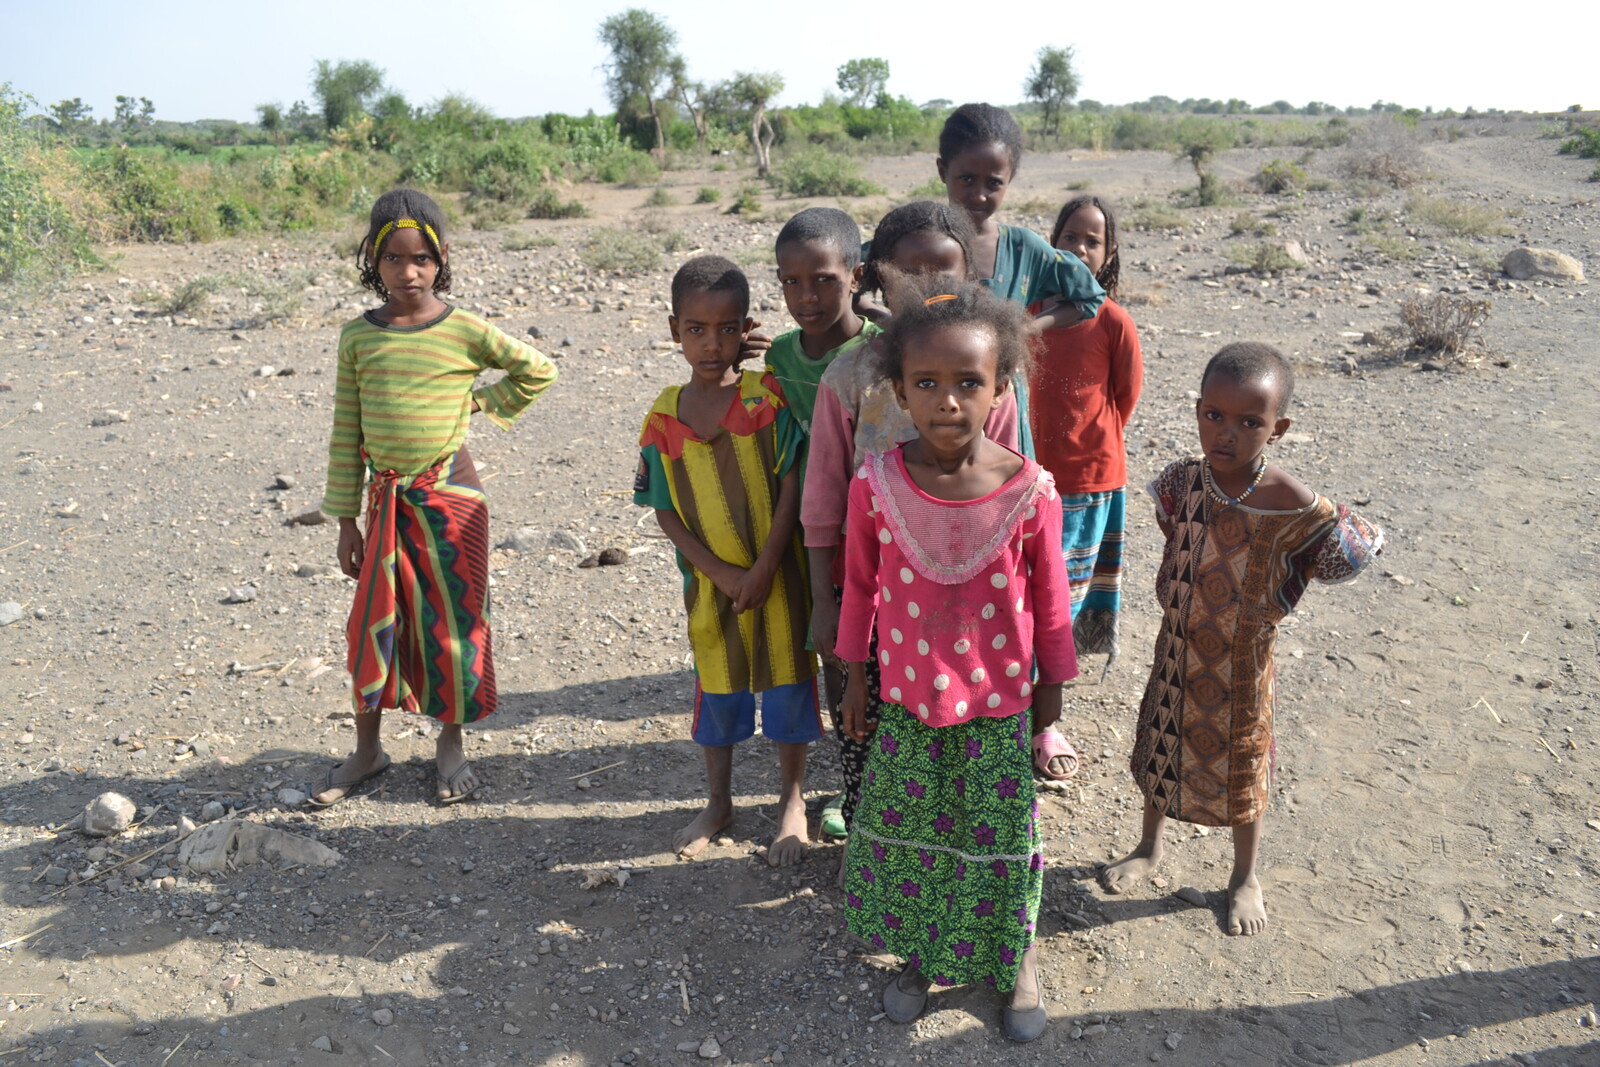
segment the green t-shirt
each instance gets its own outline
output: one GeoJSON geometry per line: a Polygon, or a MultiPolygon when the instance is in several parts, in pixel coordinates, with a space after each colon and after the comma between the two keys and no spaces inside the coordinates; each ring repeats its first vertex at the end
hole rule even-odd
{"type": "Polygon", "coordinates": [[[861,331],[854,337],[815,360],[806,355],[801,344],[802,332],[798,328],[784,333],[774,340],[765,357],[766,367],[777,379],[784,393],[790,411],[798,421],[803,432],[809,437],[820,379],[830,364],[841,355],[871,341],[882,330],[863,318],[861,331]]]}

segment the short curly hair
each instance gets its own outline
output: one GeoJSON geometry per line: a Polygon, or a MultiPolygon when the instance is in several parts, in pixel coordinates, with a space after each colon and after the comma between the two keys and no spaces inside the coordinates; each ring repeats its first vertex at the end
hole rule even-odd
{"type": "Polygon", "coordinates": [[[1288,412],[1295,388],[1295,375],[1292,365],[1277,347],[1264,342],[1244,341],[1227,344],[1208,361],[1202,375],[1201,391],[1214,376],[1225,376],[1240,385],[1261,383],[1275,387],[1277,391],[1276,415],[1281,418],[1288,412]]]}
{"type": "Polygon", "coordinates": [[[674,275],[670,290],[673,316],[680,314],[680,306],[685,295],[692,292],[725,291],[735,293],[740,302],[740,317],[748,315],[750,293],[748,278],[736,264],[724,257],[713,255],[702,255],[686,261],[674,275]]]}
{"type": "Polygon", "coordinates": [[[991,332],[997,341],[996,382],[1009,384],[1013,377],[1028,364],[1032,350],[1027,327],[1027,318],[1023,305],[995,296],[978,283],[964,282],[952,286],[946,281],[919,290],[922,300],[896,314],[885,332],[883,354],[879,368],[884,378],[893,381],[902,378],[907,348],[931,331],[953,327],[974,327],[991,332]]]}
{"type": "Polygon", "coordinates": [[[384,234],[385,228],[408,218],[428,228],[419,230],[440,265],[432,284],[432,292],[439,293],[449,292],[453,276],[443,252],[445,230],[442,211],[433,200],[421,192],[407,188],[395,188],[381,195],[371,210],[368,230],[356,254],[356,262],[362,286],[387,301],[391,296],[383,282],[378,267],[381,250],[377,245],[381,233],[386,241],[393,231],[384,234]]]}
{"type": "Polygon", "coordinates": [[[859,228],[853,219],[841,209],[826,207],[810,207],[799,212],[789,219],[775,239],[774,248],[775,254],[781,251],[787,244],[813,241],[833,246],[838,252],[846,271],[853,271],[861,262],[861,240],[859,228]]]}
{"type": "Polygon", "coordinates": [[[972,277],[972,247],[976,237],[970,218],[964,210],[941,201],[921,200],[897,207],[884,216],[875,229],[865,262],[862,287],[865,292],[880,292],[884,289],[882,267],[892,267],[896,245],[905,237],[918,232],[935,232],[951,238],[960,247],[965,267],[965,278],[972,277]]]}
{"type": "Polygon", "coordinates": [[[1023,134],[1014,117],[1005,109],[985,103],[968,103],[956,108],[947,118],[941,130],[938,141],[940,159],[948,162],[967,149],[998,144],[1004,147],[1009,159],[1013,176],[1020,166],[1023,153],[1023,134]]]}

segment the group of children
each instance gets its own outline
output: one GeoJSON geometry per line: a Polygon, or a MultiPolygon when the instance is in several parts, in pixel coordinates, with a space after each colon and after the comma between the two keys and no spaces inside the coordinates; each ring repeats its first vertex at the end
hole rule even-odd
{"type": "MultiPolygon", "coordinates": [[[[949,117],[936,164],[949,196],[891,210],[865,246],[848,214],[814,207],[794,215],[775,240],[776,275],[797,328],[770,340],[752,332],[748,278],[727,258],[699,255],[674,275],[668,325],[689,366],[688,380],[661,392],[643,422],[634,492],[676,548],[695,666],[692,736],[705,753],[708,803],[673,836],[674,850],[691,858],[732,821],[732,748],[760,728],[777,746],[782,786],[769,864],[793,864],[810,838],[803,794],[808,746],[822,737],[824,709],[840,745],[841,793],[824,811],[823,831],[848,837],[840,873],[849,928],[905,965],[882,993],[887,1016],[906,1023],[922,1012],[931,986],[986,982],[1005,995],[1004,1029],[1019,1042],[1038,1037],[1047,1023],[1034,956],[1044,870],[1034,780],[1072,775],[1078,758],[1055,726],[1081,654],[1117,655],[1127,464],[1123,434],[1139,397],[1142,373],[1136,328],[1114,297],[1120,278],[1115,212],[1096,196],[1064,205],[1049,240],[995,218],[1022,158],[1021,132],[1004,109],[969,103],[949,117]]],[[[495,708],[486,590],[487,510],[463,437],[472,411],[505,426],[556,379],[548,359],[435,295],[449,289],[448,248],[435,205],[400,189],[378,200],[360,255],[363,281],[386,302],[343,330],[326,510],[340,518],[339,563],[359,583],[348,632],[358,720],[357,751],[327,774],[311,803],[331,805],[389,767],[377,736],[380,710],[395,706],[439,717],[438,796],[450,804],[479,786],[462,752],[460,727],[495,708]],[[492,366],[506,377],[474,391],[475,375],[492,366]],[[365,534],[356,524],[363,481],[369,496],[365,534]]],[[[1235,867],[1229,888],[1228,931],[1255,934],[1266,922],[1255,867],[1272,759],[1272,641],[1310,579],[1352,578],[1382,546],[1382,533],[1267,462],[1266,450],[1288,430],[1294,371],[1269,344],[1229,344],[1205,366],[1196,412],[1202,457],[1172,464],[1149,486],[1166,543],[1157,583],[1161,622],[1130,764],[1146,802],[1140,845],[1101,874],[1107,892],[1125,892],[1156,869],[1167,818],[1234,828],[1235,867]]]]}

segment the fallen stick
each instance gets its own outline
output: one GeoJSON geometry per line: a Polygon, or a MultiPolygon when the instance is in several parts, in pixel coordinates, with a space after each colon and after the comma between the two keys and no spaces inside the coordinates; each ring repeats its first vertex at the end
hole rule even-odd
{"type": "Polygon", "coordinates": [[[1542,737],[1535,738],[1558,763],[1563,762],[1561,757],[1554,751],[1542,737]]]}
{"type": "Polygon", "coordinates": [[[623,760],[588,771],[584,772],[568,777],[562,780],[570,781],[620,767],[626,764],[627,760],[623,760]]]}
{"type": "Polygon", "coordinates": [[[167,1056],[163,1059],[161,1067],[166,1067],[167,1062],[171,1060],[174,1055],[180,1050],[187,1041],[188,1035],[186,1034],[167,1056]]]}
{"type": "Polygon", "coordinates": [[[8,948],[26,941],[52,928],[55,924],[51,923],[32,931],[33,932],[17,937],[0,944],[0,949],[8,948]]]}

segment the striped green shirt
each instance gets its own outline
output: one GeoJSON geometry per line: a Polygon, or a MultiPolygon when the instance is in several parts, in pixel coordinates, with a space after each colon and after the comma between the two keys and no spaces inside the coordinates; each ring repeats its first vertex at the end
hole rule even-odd
{"type": "Polygon", "coordinates": [[[337,517],[358,517],[366,472],[361,451],[365,450],[374,469],[410,474],[422,472],[456,451],[465,439],[473,399],[490,420],[504,429],[557,379],[557,368],[545,355],[467,311],[454,307],[429,323],[406,327],[387,325],[369,313],[347,324],[341,332],[327,482],[322,510],[337,517]],[[506,371],[505,377],[480,389],[473,388],[479,373],[492,368],[506,371]]]}

